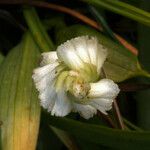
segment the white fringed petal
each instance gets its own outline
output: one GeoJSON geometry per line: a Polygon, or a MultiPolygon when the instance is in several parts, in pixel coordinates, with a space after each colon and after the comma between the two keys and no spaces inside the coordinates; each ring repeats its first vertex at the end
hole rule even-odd
{"type": "Polygon", "coordinates": [[[106,99],[102,98],[98,98],[96,99],[92,99],[87,103],[92,106],[103,113],[107,115],[107,112],[105,111],[109,111],[112,107],[113,99],[106,99]]]}
{"type": "Polygon", "coordinates": [[[94,116],[97,112],[97,110],[93,107],[89,105],[86,105],[77,103],[73,103],[73,110],[74,112],[78,112],[83,118],[88,119],[94,116]]]}
{"type": "Polygon", "coordinates": [[[99,44],[97,38],[95,37],[82,36],[70,40],[61,45],[57,48],[57,53],[59,58],[67,64],[71,69],[75,69],[78,70],[84,66],[83,62],[86,63],[92,64],[96,66],[97,68],[97,72],[100,73],[101,68],[105,60],[107,55],[107,51],[103,46],[99,44]]]}
{"type": "Polygon", "coordinates": [[[51,112],[51,115],[59,116],[63,116],[62,117],[67,115],[67,114],[71,112],[72,108],[72,106],[71,102],[68,98],[65,91],[63,89],[57,93],[57,95],[55,99],[55,103],[53,108],[51,112]]]}
{"type": "Polygon", "coordinates": [[[45,88],[46,85],[47,87],[47,80],[53,80],[55,76],[55,71],[56,67],[60,64],[58,62],[54,62],[56,63],[49,64],[45,66],[41,67],[38,68],[33,70],[33,74],[32,77],[35,83],[36,87],[38,90],[39,91],[40,91],[45,88]]]}
{"type": "Polygon", "coordinates": [[[33,71],[33,75],[32,77],[35,83],[36,87],[39,92],[39,97],[41,106],[42,106],[46,109],[48,109],[48,111],[52,111],[51,110],[54,104],[54,98],[56,94],[56,92],[54,86],[55,77],[58,75],[55,73],[56,69],[59,64],[58,62],[54,62],[56,63],[49,64],[45,66],[41,67],[38,68],[33,71]]]}
{"type": "MultiPolygon", "coordinates": [[[[38,68],[34,70],[33,79],[35,83],[37,90],[38,88],[39,93],[39,97],[41,106],[46,109],[47,109],[49,113],[50,111],[52,115],[59,116],[64,116],[71,112],[72,106],[71,108],[71,103],[68,99],[64,90],[63,89],[57,93],[56,94],[55,84],[57,75],[58,77],[59,72],[56,75],[56,71],[59,64],[58,62],[54,62],[56,63],[49,64],[45,66],[41,67],[38,68]]],[[[62,70],[58,70],[60,71],[62,70]]]]}
{"type": "Polygon", "coordinates": [[[112,80],[108,79],[103,79],[98,82],[89,84],[91,85],[91,90],[90,88],[89,95],[87,95],[91,98],[98,98],[96,97],[103,98],[114,99],[118,94],[120,90],[119,89],[118,85],[113,82],[112,80]]]}
{"type": "Polygon", "coordinates": [[[69,41],[68,41],[63,44],[59,46],[58,45],[57,52],[58,58],[62,61],[68,66],[72,69],[78,70],[79,68],[83,68],[83,64],[84,65],[82,60],[80,58],[75,50],[75,48],[71,42],[69,41]]]}
{"type": "Polygon", "coordinates": [[[89,92],[88,97],[91,98],[88,103],[90,105],[102,112],[102,113],[107,114],[106,110],[107,111],[110,110],[112,107],[113,99],[116,98],[120,90],[119,91],[118,85],[113,82],[112,80],[108,79],[103,79],[98,82],[96,83],[91,83],[91,88],[89,92]]]}
{"type": "Polygon", "coordinates": [[[39,92],[39,97],[41,106],[51,113],[51,115],[64,117],[72,111],[81,113],[79,114],[86,119],[88,119],[92,117],[96,114],[98,110],[105,114],[112,108],[113,99],[118,95],[119,91],[118,87],[112,80],[106,79],[101,80],[96,83],[97,80],[99,77],[102,66],[105,60],[107,55],[107,51],[102,45],[98,43],[98,41],[96,37],[81,36],[70,40],[61,45],[57,48],[57,52],[47,52],[42,54],[42,60],[40,64],[41,67],[38,68],[33,71],[33,75],[32,77],[36,86],[36,87],[39,92]],[[88,83],[90,82],[95,82],[95,83],[88,83]]]}
{"type": "Polygon", "coordinates": [[[97,58],[102,56],[98,56],[98,48],[97,50],[98,46],[98,43],[97,38],[93,37],[92,37],[88,39],[87,42],[87,50],[85,51],[88,51],[90,58],[91,65],[92,64],[96,66],[97,66],[97,58]]]}
{"type": "Polygon", "coordinates": [[[39,96],[41,106],[43,106],[43,108],[47,109],[49,113],[51,111],[55,103],[56,92],[54,86],[54,85],[49,86],[51,85],[47,86],[48,87],[44,90],[46,91],[41,92],[39,96]]]}
{"type": "Polygon", "coordinates": [[[54,51],[50,52],[45,52],[41,54],[42,56],[42,62],[41,60],[40,66],[44,66],[48,64],[56,62],[58,60],[57,53],[54,51]]]}
{"type": "Polygon", "coordinates": [[[87,40],[90,38],[87,36],[80,36],[82,37],[78,37],[70,40],[70,41],[73,45],[75,49],[77,54],[80,58],[81,60],[87,63],[91,63],[90,57],[89,53],[87,49],[87,40]]]}

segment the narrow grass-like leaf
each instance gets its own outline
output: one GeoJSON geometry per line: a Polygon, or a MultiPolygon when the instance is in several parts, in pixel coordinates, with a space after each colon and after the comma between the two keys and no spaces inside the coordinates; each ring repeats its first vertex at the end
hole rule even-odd
{"type": "Polygon", "coordinates": [[[124,2],[113,0],[114,1],[110,0],[104,0],[106,1],[102,0],[81,0],[88,3],[89,4],[93,5],[97,7],[102,7],[106,9],[114,12],[118,14],[122,15],[139,22],[148,26],[150,26],[150,13],[136,7],[131,5],[124,2]]]}
{"type": "Polygon", "coordinates": [[[113,40],[117,42],[118,42],[118,41],[115,36],[113,32],[109,27],[106,21],[99,11],[94,7],[93,6],[89,6],[89,9],[91,13],[95,18],[97,21],[97,22],[101,24],[105,33],[113,40]]]}
{"type": "Polygon", "coordinates": [[[67,131],[72,134],[77,136],[79,139],[83,139],[87,141],[87,142],[91,142],[97,144],[114,148],[114,149],[127,150],[127,149],[130,150],[136,149],[137,150],[149,150],[150,144],[150,132],[141,132],[129,131],[123,131],[115,129],[108,128],[103,126],[94,125],[83,123],[70,119],[64,118],[52,117],[48,114],[45,114],[45,118],[49,119],[49,124],[50,124],[63,130],[67,131]]]}
{"type": "Polygon", "coordinates": [[[145,131],[135,125],[129,121],[127,119],[123,118],[124,123],[131,129],[138,131],[145,131]]]}
{"type": "MultiPolygon", "coordinates": [[[[30,7],[26,8],[23,9],[25,10],[23,10],[25,18],[28,24],[29,28],[31,31],[34,39],[38,45],[41,49],[42,52],[46,51],[50,51],[53,50],[54,46],[52,42],[45,29],[47,29],[52,28],[50,27],[56,26],[57,29],[56,21],[58,25],[58,21],[60,24],[59,23],[58,27],[61,26],[61,27],[65,26],[65,25],[62,20],[63,19],[57,18],[53,19],[49,21],[45,21],[44,24],[45,24],[45,28],[44,27],[39,18],[34,8],[30,7]]],[[[73,139],[73,138],[70,137],[67,132],[58,130],[55,128],[56,129],[51,128],[53,131],[60,139],[70,150],[77,149],[77,147],[73,139]],[[72,148],[71,149],[70,143],[72,144],[72,148]]]]}
{"type": "Polygon", "coordinates": [[[75,142],[71,136],[72,135],[70,135],[66,132],[64,131],[51,126],[50,125],[51,128],[54,132],[64,144],[64,146],[65,144],[68,149],[69,150],[78,150],[78,148],[76,144],[75,143],[75,142]]]}
{"type": "Polygon", "coordinates": [[[117,82],[119,82],[127,79],[132,77],[139,76],[145,76],[150,77],[150,74],[141,69],[140,65],[136,56],[134,55],[128,50],[121,45],[118,44],[114,42],[100,33],[93,29],[82,25],[74,25],[62,30],[58,31],[57,34],[57,39],[58,45],[65,41],[77,36],[86,35],[92,36],[96,36],[101,44],[108,49],[108,56],[104,64],[104,70],[107,76],[107,78],[109,78],[117,82]]]}
{"type": "Polygon", "coordinates": [[[50,127],[49,129],[49,125],[42,122],[42,118],[41,117],[41,122],[39,132],[38,140],[36,150],[47,150],[51,149],[56,150],[61,150],[64,146],[63,144],[56,135],[51,129],[50,127]]]}
{"type": "Polygon", "coordinates": [[[43,25],[40,20],[36,12],[35,8],[31,7],[25,7],[23,10],[24,16],[29,27],[29,29],[31,32],[35,40],[40,48],[41,52],[45,51],[49,51],[53,49],[54,47],[54,46],[49,36],[48,35],[48,34],[43,26],[43,25]]]}
{"type": "Polygon", "coordinates": [[[39,56],[39,51],[38,47],[33,40],[30,35],[31,34],[26,34],[23,39],[21,43],[13,49],[10,52],[0,67],[0,121],[2,122],[1,131],[1,137],[2,149],[7,150],[34,150],[36,147],[37,138],[40,119],[40,107],[36,92],[32,82],[32,77],[31,79],[33,69],[37,64],[39,56]]]}

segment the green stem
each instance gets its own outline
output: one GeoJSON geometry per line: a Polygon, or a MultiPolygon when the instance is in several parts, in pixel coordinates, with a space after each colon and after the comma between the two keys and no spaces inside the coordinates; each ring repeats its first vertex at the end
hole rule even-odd
{"type": "MultiPolygon", "coordinates": [[[[122,130],[128,129],[129,128],[125,128],[125,127],[120,111],[118,105],[116,101],[116,99],[114,99],[113,106],[114,106],[114,110],[116,114],[117,120],[119,125],[122,130]]],[[[102,68],[102,72],[104,77],[107,78],[107,74],[105,72],[104,68],[102,68]]]]}

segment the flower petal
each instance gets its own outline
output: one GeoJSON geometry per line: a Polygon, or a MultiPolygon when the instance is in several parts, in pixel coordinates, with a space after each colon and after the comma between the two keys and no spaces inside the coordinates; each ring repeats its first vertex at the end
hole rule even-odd
{"type": "Polygon", "coordinates": [[[113,82],[112,80],[108,79],[104,79],[100,80],[100,81],[96,83],[92,83],[90,84],[91,88],[89,92],[89,93],[88,97],[93,98],[105,98],[114,99],[118,94],[120,90],[119,89],[118,85],[113,82]]]}
{"type": "Polygon", "coordinates": [[[80,104],[76,103],[73,103],[73,111],[75,112],[79,112],[80,115],[86,119],[88,119],[94,116],[97,112],[97,110],[93,107],[89,105],[80,104]]]}
{"type": "Polygon", "coordinates": [[[56,92],[55,91],[54,85],[52,82],[52,85],[47,86],[47,87],[44,91],[40,93],[39,97],[41,106],[43,106],[43,108],[48,109],[48,111],[49,113],[52,109],[55,103],[56,92]]]}
{"type": "Polygon", "coordinates": [[[110,110],[112,107],[113,99],[106,99],[102,98],[98,98],[96,99],[92,99],[87,103],[90,105],[102,112],[102,113],[107,114],[106,110],[107,111],[110,110]]]}
{"type": "Polygon", "coordinates": [[[41,106],[42,106],[46,109],[48,109],[48,111],[52,111],[51,110],[53,106],[55,101],[54,100],[55,95],[56,97],[55,86],[54,88],[55,79],[59,72],[56,75],[56,70],[59,65],[59,64],[60,63],[56,62],[42,67],[40,67],[34,70],[34,73],[32,77],[35,83],[36,87],[36,88],[39,92],[39,97],[41,106]]]}
{"type": "Polygon", "coordinates": [[[72,69],[78,70],[78,69],[83,67],[84,63],[83,65],[83,62],[77,54],[76,50],[75,52],[75,47],[73,45],[70,41],[68,41],[63,44],[59,46],[58,45],[57,52],[58,58],[62,61],[68,66],[72,69]]]}
{"type": "Polygon", "coordinates": [[[87,40],[90,38],[87,36],[79,36],[81,37],[77,37],[75,38],[70,40],[71,43],[72,41],[73,46],[74,46],[78,56],[79,56],[81,60],[87,63],[91,63],[89,54],[87,48],[87,40]]]}
{"type": "MultiPolygon", "coordinates": [[[[106,58],[107,54],[107,50],[102,45],[98,43],[98,41],[96,37],[82,36],[71,39],[59,46],[57,49],[57,53],[60,60],[64,61],[66,65],[67,65],[72,69],[78,70],[82,68],[83,70],[85,63],[86,63],[94,65],[96,67],[96,71],[100,74],[100,71],[103,64],[106,58]]],[[[86,71],[91,71],[91,68],[86,68],[86,71]]],[[[87,66],[90,67],[91,67],[91,65],[87,66]]]]}
{"type": "Polygon", "coordinates": [[[56,68],[59,64],[58,62],[54,62],[56,63],[49,64],[45,66],[37,68],[38,69],[34,69],[32,77],[35,83],[37,89],[40,91],[47,85],[47,80],[53,80],[55,76],[55,72],[54,71],[56,68]],[[53,73],[50,72],[52,72],[53,70],[53,73]]]}
{"type": "Polygon", "coordinates": [[[58,60],[57,53],[53,51],[51,52],[46,52],[42,53],[42,60],[40,64],[40,66],[43,66],[48,64],[53,63],[58,60]]]}
{"type": "Polygon", "coordinates": [[[56,97],[54,106],[51,112],[51,115],[60,116],[62,117],[67,115],[67,114],[71,112],[72,107],[71,102],[68,98],[65,91],[63,90],[62,90],[58,92],[56,97]]]}
{"type": "Polygon", "coordinates": [[[87,50],[89,54],[91,63],[96,66],[97,66],[97,54],[98,48],[97,50],[98,42],[96,37],[92,37],[88,39],[87,42],[87,50]]]}
{"type": "Polygon", "coordinates": [[[103,79],[96,83],[88,83],[91,82],[95,82],[98,80],[101,68],[105,60],[107,55],[107,51],[102,45],[98,43],[98,41],[96,37],[81,36],[70,40],[61,45],[57,48],[57,52],[48,52],[42,54],[43,58],[39,68],[35,69],[32,77],[39,92],[39,97],[42,106],[50,112],[51,112],[51,115],[60,116],[62,117],[65,116],[72,111],[77,112],[86,119],[93,117],[93,115],[97,113],[97,109],[105,114],[112,108],[113,99],[117,96],[120,90],[116,84],[111,80],[107,79],[103,79]],[[74,96],[78,100],[70,100],[69,91],[72,95],[72,92],[68,87],[71,86],[74,96]],[[71,85],[75,84],[74,79],[78,78],[76,86],[71,85]],[[83,83],[88,85],[90,84],[90,86],[82,86],[83,83]],[[67,70],[69,66],[70,70],[67,70]],[[76,93],[74,95],[74,89],[76,93]],[[81,81],[79,80],[81,77],[81,81]]]}

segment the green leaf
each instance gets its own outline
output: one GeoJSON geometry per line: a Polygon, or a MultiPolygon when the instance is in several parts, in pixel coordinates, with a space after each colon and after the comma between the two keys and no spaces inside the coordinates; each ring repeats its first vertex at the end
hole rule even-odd
{"type": "MultiPolygon", "coordinates": [[[[50,20],[45,20],[44,25],[45,23],[45,28],[44,27],[39,18],[37,14],[35,9],[32,7],[27,7],[23,9],[24,15],[24,16],[30,29],[34,39],[38,45],[41,49],[42,52],[46,51],[50,51],[53,50],[54,46],[52,42],[45,29],[46,28],[47,29],[51,28],[51,27],[55,26],[55,28],[62,27],[66,26],[65,25],[62,20],[61,18],[54,18],[50,20]],[[55,25],[58,24],[59,21],[59,25],[55,25]]],[[[73,150],[77,149],[77,147],[75,143],[71,137],[66,132],[62,131],[59,130],[55,128],[56,129],[51,128],[53,131],[60,139],[66,146],[67,147],[71,150],[73,150]],[[71,143],[71,147],[70,145],[71,143]]]]}
{"type": "Polygon", "coordinates": [[[37,146],[36,150],[47,150],[52,149],[57,150],[61,150],[64,145],[62,143],[55,134],[49,127],[48,125],[42,122],[42,118],[41,117],[41,122],[40,127],[38,139],[37,146]]]}
{"type": "Polygon", "coordinates": [[[37,94],[33,85],[31,75],[32,77],[32,71],[35,67],[38,62],[39,56],[39,49],[31,37],[29,33],[24,36],[24,37],[21,43],[11,50],[0,67],[0,121],[2,122],[1,131],[1,137],[2,149],[7,150],[13,149],[24,150],[29,149],[27,150],[32,150],[36,148],[36,145],[38,133],[40,118],[40,108],[39,101],[37,97],[37,94]]]}
{"type": "Polygon", "coordinates": [[[91,142],[97,144],[122,150],[134,150],[132,149],[141,150],[149,150],[150,144],[150,132],[142,132],[128,131],[124,131],[116,129],[113,129],[102,126],[88,124],[77,121],[70,119],[64,118],[52,117],[48,114],[45,114],[45,119],[48,119],[48,122],[49,124],[66,131],[73,135],[77,135],[75,136],[79,138],[77,139],[83,139],[87,141],[87,142],[91,142]]]}
{"type": "Polygon", "coordinates": [[[71,135],[70,135],[66,132],[62,130],[58,129],[54,127],[50,126],[51,128],[54,132],[64,144],[68,149],[69,150],[79,150],[74,140],[71,135]]]}
{"type": "Polygon", "coordinates": [[[37,14],[35,9],[32,7],[25,7],[23,10],[24,16],[29,28],[29,29],[31,32],[36,42],[40,48],[41,52],[46,51],[51,51],[54,47],[54,46],[48,34],[43,26],[43,25],[40,20],[40,19],[37,14]]]}
{"type": "Polygon", "coordinates": [[[114,150],[114,149],[106,147],[106,146],[99,145],[94,143],[88,142],[90,141],[86,142],[88,141],[82,139],[82,141],[80,138],[76,137],[76,139],[78,142],[81,150],[114,150]]]}
{"type": "Polygon", "coordinates": [[[117,82],[120,82],[129,78],[137,76],[146,76],[150,77],[150,75],[141,69],[137,57],[134,55],[128,50],[121,45],[118,44],[114,42],[100,33],[93,29],[92,28],[81,25],[73,25],[63,30],[59,30],[57,33],[56,40],[58,43],[58,45],[74,37],[80,36],[83,35],[96,36],[101,44],[108,49],[108,57],[104,64],[104,70],[107,76],[107,78],[109,78],[117,82]]]}
{"type": "Polygon", "coordinates": [[[106,1],[102,0],[81,0],[87,3],[101,8],[102,7],[106,9],[116,13],[124,16],[139,22],[145,25],[150,26],[150,13],[136,7],[131,5],[124,2],[119,1],[115,0],[104,0],[106,1]]]}

